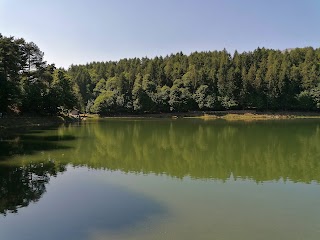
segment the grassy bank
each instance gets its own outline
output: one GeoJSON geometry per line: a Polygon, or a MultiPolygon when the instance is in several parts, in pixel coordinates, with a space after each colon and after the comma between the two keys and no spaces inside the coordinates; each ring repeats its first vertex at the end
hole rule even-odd
{"type": "Polygon", "coordinates": [[[236,111],[208,111],[204,112],[200,111],[185,112],[179,113],[175,112],[169,113],[154,113],[132,114],[112,114],[105,116],[100,116],[103,118],[193,118],[197,119],[210,120],[221,119],[229,121],[253,121],[266,120],[289,119],[303,119],[320,118],[320,113],[314,112],[259,112],[243,110],[236,111]]]}
{"type": "Polygon", "coordinates": [[[220,112],[207,112],[202,114],[202,115],[190,117],[193,118],[197,118],[207,120],[221,119],[229,121],[257,121],[270,120],[293,119],[306,119],[319,118],[320,120],[320,114],[315,112],[257,112],[235,111],[230,111],[222,112],[218,111],[220,112]]]}

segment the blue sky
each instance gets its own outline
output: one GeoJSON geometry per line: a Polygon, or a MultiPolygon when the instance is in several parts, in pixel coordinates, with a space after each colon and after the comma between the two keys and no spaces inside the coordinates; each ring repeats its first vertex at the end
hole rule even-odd
{"type": "Polygon", "coordinates": [[[236,49],[240,51],[249,51],[259,47],[282,49],[296,47],[312,46],[316,48],[320,46],[320,0],[314,0],[28,0],[0,0],[0,33],[6,36],[22,37],[29,41],[35,42],[45,54],[45,59],[50,63],[55,63],[58,67],[95,61],[102,61],[117,60],[124,58],[165,55],[181,51],[187,54],[194,51],[220,50],[226,48],[230,53],[236,49]]]}

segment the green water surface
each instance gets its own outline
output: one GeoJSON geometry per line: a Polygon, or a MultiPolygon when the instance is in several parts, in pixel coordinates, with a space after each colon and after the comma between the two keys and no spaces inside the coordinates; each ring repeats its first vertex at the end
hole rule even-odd
{"type": "Polygon", "coordinates": [[[0,137],[0,240],[49,240],[156,239],[199,239],[276,240],[320,239],[320,120],[296,120],[253,122],[206,121],[190,119],[109,119],[47,129],[33,129],[0,137]]]}

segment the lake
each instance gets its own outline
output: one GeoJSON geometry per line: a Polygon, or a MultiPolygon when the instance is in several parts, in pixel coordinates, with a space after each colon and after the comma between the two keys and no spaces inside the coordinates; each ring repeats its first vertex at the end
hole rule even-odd
{"type": "Polygon", "coordinates": [[[0,240],[55,240],[59,239],[78,240],[127,239],[209,239],[268,240],[272,239],[293,240],[303,239],[320,240],[320,120],[285,120],[258,122],[227,122],[222,120],[208,121],[192,119],[108,119],[96,121],[87,121],[77,124],[45,129],[37,128],[0,138],[0,240]]]}

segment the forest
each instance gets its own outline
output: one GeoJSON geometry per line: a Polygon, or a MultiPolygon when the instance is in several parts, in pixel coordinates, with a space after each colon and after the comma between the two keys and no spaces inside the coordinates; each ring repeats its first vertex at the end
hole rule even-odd
{"type": "Polygon", "coordinates": [[[83,65],[71,65],[68,69],[56,68],[54,64],[49,64],[44,61],[44,54],[34,42],[26,42],[23,38],[7,37],[0,34],[0,112],[16,113],[18,114],[33,113],[44,115],[54,115],[67,112],[72,109],[78,109],[83,112],[104,115],[122,113],[151,113],[226,110],[288,111],[292,110],[307,111],[320,111],[320,48],[315,49],[310,47],[279,50],[258,48],[253,51],[240,53],[236,51],[231,54],[225,49],[221,51],[196,52],[186,55],[181,52],[174,54],[152,58],[146,57],[103,62],[93,62],[83,65]]]}

